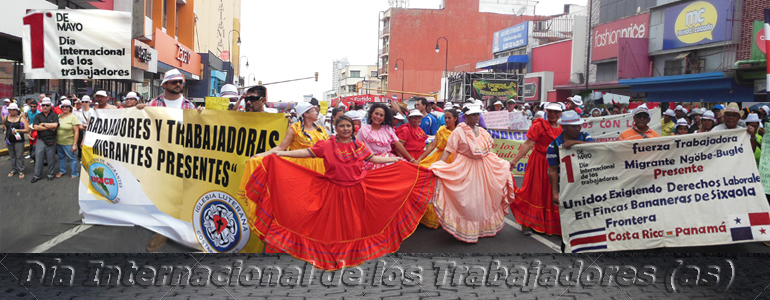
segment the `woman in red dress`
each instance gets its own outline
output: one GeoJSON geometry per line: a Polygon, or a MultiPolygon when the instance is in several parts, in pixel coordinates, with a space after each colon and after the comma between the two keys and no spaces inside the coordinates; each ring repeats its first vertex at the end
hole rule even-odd
{"type": "Polygon", "coordinates": [[[522,158],[534,147],[533,151],[528,160],[523,181],[522,187],[516,191],[515,201],[511,205],[511,210],[518,223],[522,225],[522,232],[526,235],[531,235],[533,230],[550,235],[554,234],[561,235],[560,221],[558,207],[553,205],[551,199],[551,189],[548,174],[548,165],[546,157],[547,148],[562,132],[561,126],[557,123],[561,115],[562,109],[561,105],[557,103],[551,103],[546,106],[547,118],[536,119],[527,133],[527,139],[511,162],[511,168],[515,167],[520,159],[522,158]]]}
{"type": "Polygon", "coordinates": [[[396,134],[402,144],[409,154],[413,157],[419,157],[424,153],[426,144],[425,143],[428,137],[425,133],[419,126],[423,116],[419,110],[411,110],[408,116],[408,123],[401,126],[397,129],[396,134]]]}
{"type": "Polygon", "coordinates": [[[332,270],[354,266],[398,250],[402,241],[413,233],[435,191],[437,178],[429,171],[416,165],[405,162],[399,158],[376,156],[372,154],[363,142],[355,140],[353,136],[353,122],[348,116],[341,116],[334,122],[337,135],[327,140],[317,142],[312,148],[290,151],[279,151],[264,158],[262,166],[253,172],[247,188],[247,195],[256,218],[253,229],[266,244],[266,252],[286,252],[296,258],[312,263],[317,269],[332,270]],[[306,157],[322,157],[326,171],[324,175],[299,166],[277,156],[301,158],[306,157]],[[363,169],[363,161],[394,164],[368,172],[363,169]]]}

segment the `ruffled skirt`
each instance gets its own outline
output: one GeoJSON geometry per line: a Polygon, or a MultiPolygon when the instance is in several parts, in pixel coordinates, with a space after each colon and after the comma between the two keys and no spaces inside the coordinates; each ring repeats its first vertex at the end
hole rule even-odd
{"type": "Polygon", "coordinates": [[[537,151],[533,151],[529,158],[525,172],[522,187],[516,191],[516,196],[515,200],[511,206],[511,210],[517,222],[523,226],[531,227],[535,231],[551,235],[561,235],[560,217],[558,207],[553,205],[551,200],[552,196],[550,182],[548,175],[548,168],[549,168],[545,154],[537,151]]]}
{"type": "Polygon", "coordinates": [[[369,172],[363,182],[347,187],[334,184],[324,176],[272,155],[264,158],[262,165],[253,172],[246,189],[249,214],[253,216],[251,227],[265,243],[268,252],[286,252],[294,257],[312,263],[317,269],[332,270],[355,266],[398,250],[402,241],[413,233],[434,193],[437,180],[428,169],[404,162],[400,162],[369,172]]]}
{"type": "Polygon", "coordinates": [[[449,233],[459,240],[469,243],[476,243],[480,237],[493,236],[503,228],[508,205],[513,201],[514,196],[515,184],[509,170],[510,163],[501,159],[494,153],[489,153],[484,158],[474,159],[464,155],[457,155],[452,165],[440,161],[432,164],[430,168],[440,180],[434,204],[439,223],[449,233]]]}

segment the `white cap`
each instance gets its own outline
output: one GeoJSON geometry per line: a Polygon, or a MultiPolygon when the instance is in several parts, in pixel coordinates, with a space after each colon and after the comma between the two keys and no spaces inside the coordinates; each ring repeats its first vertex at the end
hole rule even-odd
{"type": "Polygon", "coordinates": [[[682,118],[681,118],[677,120],[675,127],[683,126],[687,126],[689,129],[689,124],[686,119],[682,118]]]}
{"type": "Polygon", "coordinates": [[[9,103],[7,109],[10,110],[16,110],[18,111],[19,109],[18,104],[14,103],[9,103]]]}
{"type": "Polygon", "coordinates": [[[134,92],[128,92],[126,96],[125,95],[125,99],[133,98],[137,100],[139,99],[137,94],[134,92]]]}
{"type": "Polygon", "coordinates": [[[411,110],[408,116],[409,117],[417,116],[422,117],[423,117],[422,113],[418,110],[416,109],[412,109],[414,110],[411,110]]]}
{"type": "Polygon", "coordinates": [[[583,105],[582,97],[578,95],[576,95],[567,99],[571,100],[574,104],[579,105],[583,105]]]}
{"type": "Polygon", "coordinates": [[[558,123],[562,125],[582,125],[584,122],[576,112],[572,110],[569,110],[562,113],[561,119],[559,119],[558,123]]]}
{"type": "Polygon", "coordinates": [[[537,113],[537,117],[538,116],[541,118],[545,118],[545,112],[541,110],[542,111],[538,111],[537,113]]]}
{"type": "Polygon", "coordinates": [[[7,103],[11,102],[11,100],[7,98],[6,98],[2,100],[4,101],[3,102],[7,103]]]}
{"type": "Polygon", "coordinates": [[[66,96],[62,96],[61,95],[60,100],[64,100],[68,98],[66,96]]]}
{"type": "Polygon", "coordinates": [[[86,95],[85,95],[81,98],[81,102],[91,102],[91,100],[90,96],[86,95]]]}
{"type": "Polygon", "coordinates": [[[748,113],[747,119],[745,121],[746,123],[753,122],[761,122],[761,121],[758,116],[758,115],[754,113],[750,113],[749,115],[748,113]]]}
{"type": "Polygon", "coordinates": [[[456,103],[452,104],[452,107],[455,108],[460,108],[461,107],[460,104],[456,103]]]}
{"type": "Polygon", "coordinates": [[[299,102],[295,108],[296,110],[297,115],[302,115],[313,107],[313,105],[308,102],[299,102]]]}
{"type": "Polygon", "coordinates": [[[546,110],[563,111],[562,105],[559,103],[549,103],[545,108],[546,110]]]}
{"type": "Polygon", "coordinates": [[[72,106],[70,100],[63,100],[60,102],[60,106],[72,106]]]}
{"type": "Polygon", "coordinates": [[[523,106],[528,107],[530,107],[530,105],[531,104],[527,103],[523,106]]]}
{"type": "Polygon", "coordinates": [[[766,105],[765,105],[760,108],[760,109],[764,110],[767,114],[770,114],[770,107],[769,107],[766,105]]]}
{"type": "Polygon", "coordinates": [[[500,101],[496,101],[493,105],[501,105],[502,107],[503,103],[500,101]]]}
{"type": "Polygon", "coordinates": [[[708,110],[703,114],[702,119],[706,119],[711,120],[716,122],[716,120],[715,116],[713,112],[709,110],[708,110]]]}
{"type": "Polygon", "coordinates": [[[344,115],[349,117],[353,120],[362,120],[362,116],[360,115],[358,111],[349,111],[344,114],[344,115]]]}
{"type": "Polygon", "coordinates": [[[107,91],[101,90],[97,91],[94,95],[95,96],[100,96],[109,97],[106,92],[107,91]]]}
{"type": "Polygon", "coordinates": [[[177,69],[174,69],[167,71],[164,76],[164,78],[161,84],[161,85],[169,81],[180,80],[185,81],[185,79],[181,72],[177,69]]]}
{"type": "Polygon", "coordinates": [[[632,116],[635,116],[640,113],[647,113],[649,116],[650,112],[646,104],[643,104],[633,109],[632,114],[632,116]]]}
{"type": "Polygon", "coordinates": [[[292,109],[288,112],[292,113],[296,113],[295,109],[292,109]]]}
{"type": "Polygon", "coordinates": [[[676,116],[674,110],[670,109],[667,109],[664,113],[664,115],[667,115],[671,117],[675,117],[676,116]]]}
{"type": "Polygon", "coordinates": [[[478,106],[472,106],[466,113],[465,111],[465,115],[475,114],[479,114],[483,112],[482,111],[478,106]]]}
{"type": "Polygon", "coordinates": [[[46,104],[51,105],[52,103],[50,98],[48,97],[44,97],[41,101],[40,103],[41,105],[46,104]]]}
{"type": "Polygon", "coordinates": [[[444,109],[451,109],[453,106],[454,105],[450,102],[446,102],[444,106],[444,109]]]}
{"type": "Polygon", "coordinates": [[[400,113],[398,113],[393,117],[396,119],[401,120],[405,120],[404,116],[400,113]]]}
{"type": "Polygon", "coordinates": [[[675,109],[674,109],[675,111],[679,110],[684,111],[684,109],[681,105],[677,105],[675,109]]]}
{"type": "Polygon", "coordinates": [[[240,96],[238,93],[236,86],[232,84],[227,84],[223,85],[220,91],[220,97],[227,98],[239,98],[240,96]]]}

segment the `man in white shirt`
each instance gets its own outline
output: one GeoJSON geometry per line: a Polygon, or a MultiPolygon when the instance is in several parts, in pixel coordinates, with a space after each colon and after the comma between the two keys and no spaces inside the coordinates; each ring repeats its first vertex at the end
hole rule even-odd
{"type": "MultiPolygon", "coordinates": [[[[165,107],[187,109],[197,109],[200,113],[206,108],[202,106],[197,108],[193,103],[182,95],[185,78],[178,69],[173,69],[166,72],[163,80],[161,84],[165,91],[165,92],[150,102],[148,106],[153,107],[165,107]]],[[[140,104],[136,106],[139,109],[143,109],[146,105],[140,104]]]]}

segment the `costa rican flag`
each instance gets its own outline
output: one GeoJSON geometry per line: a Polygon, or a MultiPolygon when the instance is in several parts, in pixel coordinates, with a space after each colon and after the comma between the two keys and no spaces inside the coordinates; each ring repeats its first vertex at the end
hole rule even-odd
{"type": "Polygon", "coordinates": [[[575,232],[569,235],[569,241],[572,253],[577,253],[583,251],[602,249],[607,249],[606,234],[606,230],[603,226],[602,228],[591,229],[575,232]]]}
{"type": "Polygon", "coordinates": [[[770,213],[766,212],[754,213],[729,215],[728,221],[730,225],[730,232],[733,241],[758,240],[770,240],[770,213]]]}

